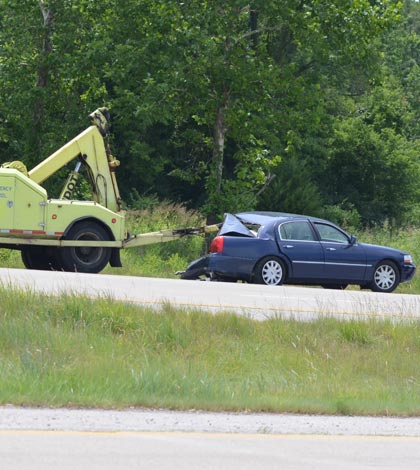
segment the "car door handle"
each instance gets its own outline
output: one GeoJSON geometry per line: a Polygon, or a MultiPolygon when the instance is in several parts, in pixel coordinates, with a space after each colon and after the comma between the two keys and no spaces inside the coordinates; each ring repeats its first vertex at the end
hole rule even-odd
{"type": "Polygon", "coordinates": [[[336,251],[336,249],[331,247],[327,247],[326,250],[331,251],[336,251]]]}
{"type": "Polygon", "coordinates": [[[284,247],[288,249],[293,248],[294,248],[294,245],[285,245],[284,247]]]}

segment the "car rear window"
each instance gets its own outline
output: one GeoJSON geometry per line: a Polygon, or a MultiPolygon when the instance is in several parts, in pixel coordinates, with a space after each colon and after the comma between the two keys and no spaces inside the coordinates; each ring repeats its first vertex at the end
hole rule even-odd
{"type": "Polygon", "coordinates": [[[311,241],[315,240],[314,234],[311,227],[309,223],[304,221],[297,221],[295,222],[291,222],[285,223],[280,226],[280,235],[282,240],[292,240],[311,241]]]}

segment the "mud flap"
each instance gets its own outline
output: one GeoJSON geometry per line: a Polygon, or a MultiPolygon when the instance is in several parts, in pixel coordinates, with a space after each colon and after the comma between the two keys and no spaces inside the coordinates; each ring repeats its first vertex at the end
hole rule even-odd
{"type": "Polygon", "coordinates": [[[118,248],[113,248],[112,251],[109,263],[111,267],[122,267],[122,265],[120,257],[120,249],[118,248]]]}

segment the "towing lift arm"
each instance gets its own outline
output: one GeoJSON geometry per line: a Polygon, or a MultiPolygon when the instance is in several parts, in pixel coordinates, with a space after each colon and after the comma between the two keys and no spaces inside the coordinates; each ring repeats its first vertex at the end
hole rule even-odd
{"type": "Polygon", "coordinates": [[[113,158],[108,147],[105,146],[104,138],[106,137],[109,126],[108,111],[101,107],[89,116],[94,124],[81,133],[31,170],[28,173],[30,179],[39,184],[40,184],[78,156],[80,160],[87,168],[95,200],[102,205],[113,211],[117,212],[121,212],[121,199],[114,171],[119,165],[119,161],[113,158]]]}
{"type": "Polygon", "coordinates": [[[123,242],[122,248],[131,248],[139,246],[143,246],[151,244],[162,243],[177,240],[186,236],[203,234],[217,232],[220,228],[222,224],[215,224],[213,225],[204,226],[196,228],[172,229],[166,229],[158,231],[135,235],[132,236],[123,242]]]}

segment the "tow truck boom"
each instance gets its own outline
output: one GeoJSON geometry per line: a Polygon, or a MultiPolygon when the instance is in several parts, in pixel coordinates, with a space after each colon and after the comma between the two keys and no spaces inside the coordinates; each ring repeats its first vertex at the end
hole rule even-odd
{"type": "Polygon", "coordinates": [[[119,166],[120,162],[111,155],[109,147],[104,140],[108,136],[109,122],[106,109],[102,108],[97,110],[89,116],[94,124],[62,147],[46,159],[39,164],[28,173],[30,179],[38,184],[42,184],[46,180],[55,173],[77,157],[79,158],[81,163],[87,167],[94,197],[97,202],[114,211],[121,211],[121,199],[115,175],[115,169],[119,166]]]}

